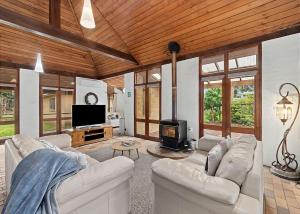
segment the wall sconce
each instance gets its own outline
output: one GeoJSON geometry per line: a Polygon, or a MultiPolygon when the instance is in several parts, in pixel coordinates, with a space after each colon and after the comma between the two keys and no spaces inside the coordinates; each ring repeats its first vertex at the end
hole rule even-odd
{"type": "Polygon", "coordinates": [[[288,85],[293,87],[297,93],[298,97],[298,102],[296,112],[294,117],[290,125],[286,130],[284,134],[283,138],[278,146],[276,153],[276,161],[272,162],[271,173],[280,177],[292,180],[297,180],[300,178],[300,174],[296,171],[298,167],[298,163],[296,160],[296,155],[288,152],[287,143],[287,137],[291,130],[295,122],[299,112],[300,98],[300,94],[298,88],[294,84],[290,83],[283,83],[279,89],[279,93],[282,98],[276,105],[276,115],[282,122],[284,126],[288,120],[292,119],[292,113],[293,103],[288,99],[289,91],[284,95],[282,92],[283,87],[288,85]]]}

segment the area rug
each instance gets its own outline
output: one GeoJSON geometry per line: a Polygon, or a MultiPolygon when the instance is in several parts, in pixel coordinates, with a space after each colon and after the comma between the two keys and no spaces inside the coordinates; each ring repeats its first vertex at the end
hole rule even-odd
{"type": "MultiPolygon", "coordinates": [[[[154,192],[153,185],[151,179],[151,165],[154,161],[158,159],[158,158],[152,156],[146,153],[144,148],[142,148],[140,154],[140,158],[137,158],[137,156],[133,151],[131,157],[135,162],[134,174],[130,184],[130,200],[131,214],[152,214],[153,200],[154,196],[154,192]]],[[[82,152],[99,161],[104,161],[112,158],[113,152],[111,146],[107,146],[99,148],[95,147],[88,149],[80,149],[82,152]]],[[[146,147],[147,143],[143,142],[145,143],[144,147],[146,147]]],[[[120,155],[119,153],[115,156],[120,155]]]]}

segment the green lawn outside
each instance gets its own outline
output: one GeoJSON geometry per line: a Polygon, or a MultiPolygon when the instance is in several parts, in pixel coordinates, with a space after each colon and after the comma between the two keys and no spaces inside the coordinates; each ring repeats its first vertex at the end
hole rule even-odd
{"type": "Polygon", "coordinates": [[[11,136],[15,134],[15,128],[14,124],[11,124],[7,125],[0,125],[0,138],[7,137],[11,136]]]}
{"type": "Polygon", "coordinates": [[[43,132],[46,133],[56,132],[56,121],[44,121],[43,126],[43,132]]]}

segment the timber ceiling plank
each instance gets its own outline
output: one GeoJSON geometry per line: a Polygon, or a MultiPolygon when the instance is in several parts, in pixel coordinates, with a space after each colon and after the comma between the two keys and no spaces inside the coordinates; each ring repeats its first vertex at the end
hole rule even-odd
{"type": "Polygon", "coordinates": [[[58,70],[64,70],[69,72],[81,74],[89,76],[95,76],[95,71],[88,57],[87,52],[70,47],[66,45],[62,44],[40,37],[23,32],[6,26],[0,25],[0,30],[1,34],[0,39],[0,61],[4,61],[27,65],[34,66],[36,59],[37,52],[41,52],[43,57],[43,61],[45,69],[58,70]]]}
{"type": "MultiPolygon", "coordinates": [[[[95,19],[96,25],[96,29],[86,29],[82,27],[81,28],[84,37],[88,39],[108,46],[124,52],[129,53],[129,49],[127,46],[118,34],[107,21],[100,12],[95,4],[92,4],[93,12],[95,19]]],[[[92,53],[92,57],[94,60],[98,74],[99,76],[103,75],[103,72],[118,71],[121,69],[127,69],[133,67],[130,63],[123,62],[119,62],[118,60],[109,59],[108,57],[102,56],[98,54],[92,53]]],[[[73,7],[75,15],[79,21],[80,18],[83,1],[79,0],[69,0],[73,7]]]]}
{"type": "Polygon", "coordinates": [[[13,11],[17,13],[33,19],[44,23],[47,24],[49,23],[49,0],[1,0],[0,2],[0,6],[8,9],[13,11]]]}
{"type": "Polygon", "coordinates": [[[131,50],[132,54],[144,64],[149,64],[168,59],[166,47],[167,43],[171,40],[177,40],[182,46],[182,50],[181,55],[204,50],[208,48],[215,48],[216,44],[221,45],[225,45],[231,42],[236,42],[238,38],[253,38],[253,36],[260,36],[266,33],[274,32],[293,25],[300,21],[295,18],[298,13],[300,0],[293,0],[238,0],[188,1],[152,1],[139,1],[139,3],[128,1],[122,4],[122,6],[112,11],[110,7],[114,8],[114,2],[109,6],[101,6],[100,0],[98,6],[106,18],[120,35],[131,50]],[[125,12],[123,11],[127,8],[135,9],[125,12]],[[281,23],[281,26],[273,26],[277,23],[281,23]],[[169,4],[163,5],[167,2],[169,4]],[[248,36],[244,34],[247,32],[248,36]]]}
{"type": "Polygon", "coordinates": [[[121,60],[127,61],[134,64],[138,64],[136,60],[129,54],[125,53],[104,45],[88,40],[82,37],[60,29],[56,28],[52,26],[26,17],[13,12],[2,7],[0,7],[0,23],[19,29],[21,29],[27,32],[31,33],[51,39],[60,42],[74,46],[86,50],[92,50],[108,56],[110,57],[117,58],[121,60]]]}
{"type": "MultiPolygon", "coordinates": [[[[179,57],[190,56],[196,53],[202,53],[208,50],[216,50],[222,47],[228,47],[232,44],[241,44],[245,41],[255,41],[255,38],[262,38],[265,34],[270,38],[278,32],[297,32],[288,30],[300,25],[300,0],[177,0],[173,1],[149,0],[91,0],[96,23],[96,29],[85,29],[78,24],[81,14],[83,0],[61,0],[61,26],[63,30],[100,44],[107,46],[132,56],[143,66],[169,60],[167,45],[169,41],[174,40],[180,43],[182,47],[179,57]],[[68,2],[72,2],[72,8],[68,2]]],[[[92,70],[96,70],[99,77],[110,76],[135,69],[136,65],[107,57],[91,50],[91,53],[66,45],[65,57],[56,56],[55,51],[63,51],[45,39],[40,46],[47,50],[47,64],[53,68],[58,68],[66,63],[65,67],[74,72],[78,72],[80,66],[92,76],[92,70]],[[72,66],[71,61],[76,61],[72,66]]],[[[27,17],[47,24],[49,15],[48,9],[49,5],[48,0],[1,0],[0,6],[7,8],[27,17]]],[[[32,60],[31,49],[39,45],[24,44],[22,51],[17,45],[22,45],[22,34],[18,34],[15,38],[11,38],[6,34],[14,35],[5,31],[5,35],[0,38],[7,44],[1,44],[1,54],[5,52],[5,48],[11,48],[3,58],[12,59],[14,55],[17,60],[22,61],[22,54],[28,54],[23,61],[28,63],[32,60]]],[[[30,40],[27,34],[26,39],[30,40]]]]}
{"type": "Polygon", "coordinates": [[[117,88],[121,90],[124,88],[124,75],[120,75],[118,76],[102,80],[105,82],[109,85],[115,88],[117,88]]]}
{"type": "MultiPolygon", "coordinates": [[[[92,4],[93,12],[95,20],[96,25],[96,29],[90,29],[82,28],[83,31],[86,38],[93,41],[100,43],[124,52],[129,53],[128,49],[126,45],[119,37],[114,31],[108,22],[107,22],[94,4],[92,4]]],[[[81,15],[82,10],[83,2],[82,0],[71,0],[74,7],[74,10],[79,20],[81,15]]]]}

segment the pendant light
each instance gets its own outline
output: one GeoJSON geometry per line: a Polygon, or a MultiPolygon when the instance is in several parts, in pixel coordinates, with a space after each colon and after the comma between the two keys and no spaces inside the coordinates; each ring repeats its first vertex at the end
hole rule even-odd
{"type": "Polygon", "coordinates": [[[84,0],[84,2],[81,16],[80,23],[83,27],[91,29],[95,28],[95,22],[94,18],[91,4],[91,0],[84,0]]]}
{"type": "Polygon", "coordinates": [[[39,53],[38,52],[37,57],[35,68],[35,71],[38,72],[44,72],[41,58],[41,53],[39,53]]]}

